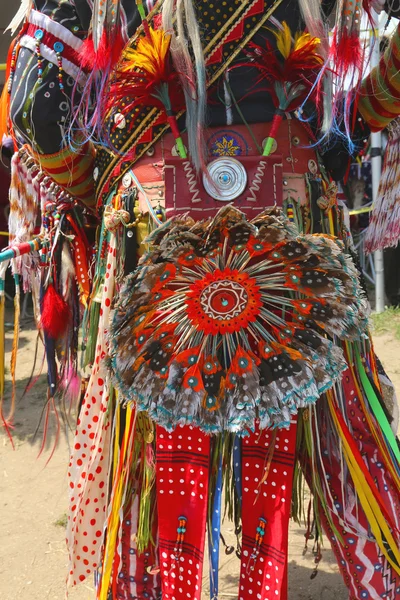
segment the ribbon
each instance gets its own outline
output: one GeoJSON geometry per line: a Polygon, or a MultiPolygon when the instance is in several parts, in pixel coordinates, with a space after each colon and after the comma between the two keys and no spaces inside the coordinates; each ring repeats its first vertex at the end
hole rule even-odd
{"type": "Polygon", "coordinates": [[[400,574],[400,553],[398,545],[395,540],[390,529],[394,529],[393,525],[380,496],[379,492],[376,488],[350,433],[342,416],[335,406],[333,400],[332,394],[327,392],[328,401],[331,415],[343,444],[343,453],[359,499],[368,520],[371,530],[382,553],[396,572],[400,574]]]}
{"type": "Polygon", "coordinates": [[[221,513],[222,491],[223,454],[222,450],[218,459],[219,463],[212,510],[211,521],[208,531],[209,557],[210,564],[209,568],[210,576],[210,596],[211,600],[218,598],[219,582],[218,574],[219,568],[219,553],[221,526],[221,513]]]}
{"type": "Polygon", "coordinates": [[[358,348],[355,348],[355,354],[357,367],[360,377],[362,386],[372,411],[375,416],[390,447],[398,463],[400,463],[400,450],[397,444],[396,439],[380,403],[370,382],[366,373],[358,348]]]}

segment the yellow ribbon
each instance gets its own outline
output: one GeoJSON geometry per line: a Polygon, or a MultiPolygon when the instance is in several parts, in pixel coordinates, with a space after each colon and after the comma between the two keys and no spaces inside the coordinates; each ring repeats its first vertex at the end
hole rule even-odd
{"type": "Polygon", "coordinates": [[[330,411],[343,445],[343,453],[353,481],[356,492],[369,523],[372,532],[382,552],[395,571],[400,575],[400,551],[394,538],[376,500],[373,492],[367,483],[364,476],[355,459],[337,417],[331,393],[327,393],[330,411]],[[383,541],[382,533],[395,559],[394,561],[390,555],[383,541]]]}
{"type": "Polygon", "coordinates": [[[121,407],[117,401],[116,414],[116,419],[114,443],[113,474],[113,483],[112,506],[107,525],[107,538],[105,547],[101,585],[100,591],[98,597],[99,600],[107,600],[114,562],[118,533],[121,521],[121,512],[123,508],[125,484],[129,469],[129,465],[126,464],[126,458],[129,453],[128,448],[133,411],[131,405],[128,404],[126,410],[126,423],[124,433],[123,442],[120,450],[119,445],[121,421],[120,416],[121,407]]]}

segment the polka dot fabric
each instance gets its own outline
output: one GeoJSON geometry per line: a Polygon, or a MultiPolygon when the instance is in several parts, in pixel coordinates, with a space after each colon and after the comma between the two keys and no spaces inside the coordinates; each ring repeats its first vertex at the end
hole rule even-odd
{"type": "Polygon", "coordinates": [[[267,478],[262,482],[265,473],[267,456],[273,436],[271,430],[256,431],[242,441],[242,553],[238,600],[287,600],[287,565],[288,531],[291,501],[296,433],[296,425],[292,424],[288,430],[281,430],[276,434],[273,456],[267,478]],[[260,526],[260,518],[266,521],[264,533],[258,555],[255,550],[257,530],[260,526]]]}
{"type": "Polygon", "coordinates": [[[207,508],[210,452],[210,438],[195,428],[188,426],[177,428],[172,434],[157,426],[157,494],[159,533],[159,558],[160,562],[163,600],[199,600],[201,595],[207,508]],[[178,528],[180,524],[184,524],[183,540],[177,544],[178,528]]]}
{"type": "MultiPolygon", "coordinates": [[[[398,600],[400,596],[400,579],[381,552],[370,534],[367,519],[360,505],[356,501],[356,495],[347,476],[346,500],[343,499],[341,478],[342,468],[339,457],[328,444],[327,435],[320,435],[322,458],[327,475],[328,490],[326,490],[325,498],[330,510],[333,523],[344,541],[342,545],[324,519],[325,530],[337,559],[342,575],[350,593],[350,600],[359,600],[385,598],[389,600],[398,600]]],[[[400,525],[400,502],[399,491],[395,487],[389,472],[384,467],[383,462],[361,407],[359,392],[353,378],[351,371],[347,370],[343,377],[343,386],[345,402],[344,412],[360,451],[389,514],[398,530],[400,525]]],[[[321,424],[320,431],[330,426],[327,422],[324,405],[317,405],[318,417],[321,424]]]]}
{"type": "Polygon", "coordinates": [[[105,282],[100,312],[101,316],[100,321],[95,360],[88,386],[81,409],[74,440],[73,452],[69,467],[70,504],[67,537],[70,561],[68,584],[73,585],[85,580],[100,564],[107,504],[109,472],[109,460],[111,429],[107,408],[109,398],[110,382],[105,364],[107,327],[114,289],[113,282],[116,270],[116,248],[114,235],[109,243],[105,282]]]}

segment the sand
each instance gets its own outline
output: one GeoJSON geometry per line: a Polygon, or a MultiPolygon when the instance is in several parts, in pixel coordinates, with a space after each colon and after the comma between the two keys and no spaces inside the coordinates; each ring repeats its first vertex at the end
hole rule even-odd
{"type": "MultiPolygon", "coordinates": [[[[67,552],[65,542],[65,525],[67,506],[67,468],[69,456],[68,437],[65,431],[61,432],[57,449],[48,463],[55,437],[55,427],[51,425],[44,450],[38,458],[44,429],[40,426],[35,436],[45,396],[46,376],[42,374],[34,388],[18,403],[13,434],[15,450],[2,431],[0,435],[0,600],[62,600],[65,596],[65,582],[67,566],[67,552]]],[[[335,559],[326,542],[317,577],[311,581],[310,576],[314,565],[311,550],[303,557],[304,539],[304,529],[292,523],[290,530],[289,555],[289,597],[293,600],[347,600],[348,596],[337,567],[335,559]]],[[[31,320],[23,321],[17,369],[18,379],[18,396],[20,399],[30,375],[35,346],[36,333],[31,320]]],[[[376,351],[392,379],[400,396],[400,342],[389,334],[375,338],[376,351]]],[[[239,569],[239,561],[234,554],[227,556],[221,556],[221,598],[237,598],[237,581],[239,569]]],[[[70,591],[69,600],[94,600],[93,580],[89,580],[78,588],[70,591]]],[[[12,342],[12,327],[7,330],[6,350],[9,358],[12,342]]],[[[234,539],[232,528],[229,523],[223,526],[227,542],[234,539]]],[[[208,584],[206,576],[204,582],[204,598],[208,598],[208,584]]]]}

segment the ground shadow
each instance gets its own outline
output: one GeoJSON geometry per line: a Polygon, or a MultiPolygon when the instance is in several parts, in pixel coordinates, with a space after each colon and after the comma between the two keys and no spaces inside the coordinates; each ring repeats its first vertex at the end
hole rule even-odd
{"type": "MultiPolygon", "coordinates": [[[[289,580],[289,590],[288,597],[297,600],[348,600],[348,591],[339,572],[335,573],[324,571],[324,564],[327,558],[331,563],[331,558],[325,555],[333,554],[328,550],[324,551],[322,561],[317,575],[311,579],[314,567],[312,559],[310,559],[310,566],[299,565],[297,561],[298,557],[291,553],[289,548],[289,564],[288,568],[289,580]]],[[[229,561],[229,564],[224,565],[222,560],[219,577],[219,588],[221,593],[221,597],[238,598],[240,596],[238,588],[239,584],[240,560],[233,562],[229,561]]],[[[209,590],[208,576],[205,574],[203,581],[203,597],[206,597],[209,590]]],[[[291,531],[291,536],[296,532],[291,531]]]]}
{"type": "MultiPolygon", "coordinates": [[[[26,387],[32,383],[32,378],[18,379],[17,390],[17,396],[13,427],[10,431],[14,443],[22,442],[36,446],[40,449],[43,443],[43,452],[48,452],[52,450],[60,437],[65,436],[70,444],[73,438],[76,422],[76,416],[69,406],[63,405],[62,398],[55,398],[56,411],[47,398],[47,376],[44,372],[37,379],[32,387],[25,393],[26,387]]],[[[4,413],[6,416],[10,407],[11,391],[11,382],[7,380],[5,388],[4,413]]]]}

